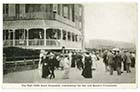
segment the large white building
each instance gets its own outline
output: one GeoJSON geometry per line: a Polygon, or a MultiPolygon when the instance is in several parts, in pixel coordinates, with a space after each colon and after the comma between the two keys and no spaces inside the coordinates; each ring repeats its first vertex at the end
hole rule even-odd
{"type": "Polygon", "coordinates": [[[60,48],[64,47],[67,49],[73,49],[80,50],[84,48],[84,40],[83,21],[83,6],[79,4],[3,4],[3,47],[21,47],[29,49],[62,49],[60,48]]]}

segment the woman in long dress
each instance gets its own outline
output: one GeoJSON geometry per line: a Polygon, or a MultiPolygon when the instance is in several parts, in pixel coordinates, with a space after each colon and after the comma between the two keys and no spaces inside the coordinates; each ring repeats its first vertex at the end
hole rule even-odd
{"type": "Polygon", "coordinates": [[[70,70],[71,64],[70,60],[68,59],[68,55],[65,55],[63,61],[64,59],[63,63],[64,67],[64,72],[63,79],[69,79],[70,70]]]}
{"type": "Polygon", "coordinates": [[[82,72],[82,76],[85,78],[92,78],[92,64],[91,55],[90,57],[89,53],[86,53],[85,57],[85,61],[84,59],[85,63],[84,66],[85,64],[83,71],[82,72]]]}
{"type": "Polygon", "coordinates": [[[94,51],[93,53],[92,51],[91,55],[92,65],[92,70],[96,70],[97,68],[97,63],[96,65],[97,59],[97,58],[94,51]]]}
{"type": "Polygon", "coordinates": [[[42,62],[42,78],[47,78],[50,74],[50,70],[48,64],[48,59],[49,61],[48,57],[45,57],[42,62]]]}
{"type": "Polygon", "coordinates": [[[44,57],[45,59],[45,52],[46,51],[42,50],[41,49],[39,57],[38,70],[39,76],[42,76],[42,62],[44,57]]]}

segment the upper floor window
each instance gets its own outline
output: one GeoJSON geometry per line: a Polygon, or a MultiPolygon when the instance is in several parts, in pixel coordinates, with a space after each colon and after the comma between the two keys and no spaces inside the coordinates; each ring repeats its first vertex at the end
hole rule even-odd
{"type": "Polygon", "coordinates": [[[3,14],[8,14],[8,10],[9,10],[8,4],[3,4],[3,14]]]}
{"type": "Polygon", "coordinates": [[[65,30],[63,30],[63,40],[66,40],[67,37],[65,36],[67,35],[65,30]]]}
{"type": "Polygon", "coordinates": [[[37,12],[41,11],[41,4],[26,4],[25,7],[25,12],[28,13],[37,12]]]}
{"type": "Polygon", "coordinates": [[[69,5],[65,4],[63,6],[63,16],[64,18],[68,18],[69,14],[68,13],[68,6],[69,5]]]}
{"type": "Polygon", "coordinates": [[[71,34],[72,33],[68,32],[68,40],[71,41],[71,34]]]}

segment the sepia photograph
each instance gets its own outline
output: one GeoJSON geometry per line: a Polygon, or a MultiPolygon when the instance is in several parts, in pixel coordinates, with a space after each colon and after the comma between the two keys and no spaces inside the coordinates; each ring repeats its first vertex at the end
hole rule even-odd
{"type": "Polygon", "coordinates": [[[3,64],[3,84],[5,84],[40,83],[47,84],[52,83],[59,84],[64,83],[69,85],[72,84],[121,84],[135,84],[135,89],[137,82],[137,51],[138,15],[137,7],[138,7],[136,2],[94,2],[90,3],[54,3],[50,4],[44,3],[2,3],[3,11],[3,64]]]}

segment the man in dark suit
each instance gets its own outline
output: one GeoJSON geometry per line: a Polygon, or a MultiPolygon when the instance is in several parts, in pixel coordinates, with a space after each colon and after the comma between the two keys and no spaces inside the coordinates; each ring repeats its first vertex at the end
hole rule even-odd
{"type": "Polygon", "coordinates": [[[113,56],[112,51],[109,51],[107,55],[108,63],[109,69],[110,67],[110,75],[113,75],[114,67],[114,54],[113,56]]]}
{"type": "Polygon", "coordinates": [[[123,60],[121,54],[120,56],[120,51],[116,51],[115,62],[117,63],[115,63],[118,76],[119,75],[121,75],[121,64],[123,60]]]}
{"type": "Polygon", "coordinates": [[[50,70],[50,79],[55,78],[55,72],[54,74],[56,60],[54,54],[52,53],[50,53],[48,65],[50,70]]]}

